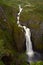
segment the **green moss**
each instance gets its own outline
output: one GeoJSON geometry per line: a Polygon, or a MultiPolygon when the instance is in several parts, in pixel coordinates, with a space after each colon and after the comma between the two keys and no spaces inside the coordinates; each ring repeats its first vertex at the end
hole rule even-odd
{"type": "Polygon", "coordinates": [[[5,64],[1,61],[0,60],[0,65],[4,65],[5,64]]]}
{"type": "Polygon", "coordinates": [[[40,29],[40,25],[38,24],[30,24],[29,26],[34,29],[39,30],[40,29]]]}
{"type": "Polygon", "coordinates": [[[7,53],[10,54],[8,53],[12,54],[16,53],[14,47],[13,49],[13,42],[14,44],[13,37],[13,33],[14,31],[13,26],[18,25],[16,23],[16,19],[17,9],[15,8],[13,8],[7,5],[2,3],[3,4],[0,4],[1,9],[2,8],[0,12],[1,13],[0,16],[1,16],[0,19],[0,58],[5,54],[7,53]],[[6,21],[3,20],[6,19],[6,21]],[[3,10],[3,11],[2,12],[2,10],[3,10]],[[14,49],[14,52],[13,50],[14,49]]]}
{"type": "MultiPolygon", "coordinates": [[[[8,53],[9,55],[9,53],[14,55],[14,58],[18,60],[15,62],[13,60],[12,64],[13,63],[12,65],[16,64],[14,65],[16,65],[17,61],[19,60],[20,61],[20,65],[29,65],[24,61],[26,60],[26,56],[24,52],[24,54],[20,54],[14,49],[12,44],[15,44],[14,40],[15,41],[19,43],[18,41],[20,39],[18,38],[22,32],[21,30],[22,29],[18,27],[16,23],[16,18],[18,11],[18,4],[21,3],[22,3],[22,7],[29,2],[25,0],[25,3],[23,0],[22,2],[17,0],[18,1],[14,0],[8,0],[10,1],[6,0],[0,0],[0,7],[1,7],[3,11],[0,12],[1,13],[0,16],[1,14],[0,21],[0,56],[4,56],[3,55],[8,53]],[[3,20],[6,19],[6,21],[3,20]],[[22,61],[22,62],[21,63],[21,61],[22,61]]],[[[37,21],[38,22],[39,21],[43,21],[43,5],[39,5],[39,3],[34,3],[32,2],[34,6],[32,9],[32,7],[28,7],[24,8],[24,9],[21,14],[20,18],[21,22],[26,22],[30,20],[37,21]],[[38,5],[37,6],[37,4],[38,4],[38,5]],[[31,10],[31,11],[30,12],[30,10],[31,10]]],[[[37,24],[31,24],[30,27],[36,29],[34,30],[39,30],[40,26],[37,24]]],[[[31,65],[43,65],[43,62],[37,62],[35,63],[31,63],[31,65]]],[[[40,42],[39,47],[37,44],[36,48],[37,46],[37,49],[41,49],[42,51],[43,47],[43,44],[42,46],[40,42]]],[[[3,65],[3,63],[4,62],[0,61],[0,65],[3,65]]],[[[40,40],[39,38],[38,42],[40,40]]],[[[43,41],[43,36],[42,39],[43,41]]],[[[22,35],[21,34],[21,36],[22,36],[22,35]]]]}
{"type": "Polygon", "coordinates": [[[39,62],[32,62],[31,65],[43,65],[43,62],[41,61],[37,61],[39,62]]]}

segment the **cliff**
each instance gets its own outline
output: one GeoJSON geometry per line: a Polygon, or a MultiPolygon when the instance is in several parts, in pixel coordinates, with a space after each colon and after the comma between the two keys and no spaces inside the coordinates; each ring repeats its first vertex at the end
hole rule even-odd
{"type": "MultiPolygon", "coordinates": [[[[4,63],[5,64],[6,64],[6,60],[3,60],[7,58],[9,60],[7,62],[11,64],[12,63],[16,64],[16,65],[18,64],[19,65],[20,62],[21,64],[22,65],[23,62],[25,65],[23,58],[24,60],[26,48],[26,42],[24,32],[21,31],[23,30],[19,27],[18,26],[16,23],[17,21],[17,17],[16,19],[18,11],[18,7],[17,3],[18,1],[12,4],[11,5],[12,1],[9,3],[8,1],[6,2],[0,1],[0,58],[4,63]],[[17,64],[16,63],[17,61],[17,64]]],[[[40,2],[36,4],[32,3],[32,7],[28,7],[27,5],[27,7],[23,7],[26,3],[25,4],[23,0],[22,4],[21,4],[24,9],[23,10],[20,17],[20,21],[21,25],[26,25],[29,29],[30,27],[31,33],[31,37],[33,48],[34,51],[43,52],[43,6],[42,8],[43,4],[42,1],[40,4],[40,2]]],[[[20,0],[18,4],[21,3],[20,0]]]]}

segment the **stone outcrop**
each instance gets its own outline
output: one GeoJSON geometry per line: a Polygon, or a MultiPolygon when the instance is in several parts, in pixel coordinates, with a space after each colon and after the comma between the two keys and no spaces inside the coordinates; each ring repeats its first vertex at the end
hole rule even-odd
{"type": "Polygon", "coordinates": [[[8,49],[9,47],[10,49],[10,47],[19,52],[23,52],[25,49],[25,39],[24,32],[22,30],[24,29],[19,28],[16,23],[16,20],[17,10],[8,6],[4,5],[1,5],[0,8],[0,37],[2,37],[1,39],[4,40],[4,47],[8,49]],[[12,19],[11,20],[11,18],[12,18],[12,19]],[[2,35],[3,36],[1,36],[1,35],[2,35]]]}
{"type": "Polygon", "coordinates": [[[37,19],[37,15],[36,17],[34,13],[34,16],[32,16],[29,14],[29,11],[28,14],[25,13],[24,12],[24,10],[21,15],[20,21],[22,22],[19,22],[23,25],[25,25],[29,28],[30,28],[32,36],[31,36],[33,47],[34,50],[36,51],[43,52],[43,20],[41,21],[37,19]],[[31,17],[29,18],[30,15],[31,17]],[[23,16],[23,12],[24,14],[23,16]],[[35,18],[36,18],[36,19],[35,20],[35,18]]]}
{"type": "MultiPolygon", "coordinates": [[[[16,20],[17,12],[19,11],[17,9],[11,8],[12,7],[6,6],[4,5],[4,6],[2,5],[0,6],[0,29],[2,31],[2,33],[0,32],[0,35],[2,35],[3,38],[4,40],[6,48],[9,48],[11,46],[12,48],[16,49],[18,52],[22,52],[25,51],[26,47],[25,44],[27,43],[25,42],[25,35],[24,35],[24,32],[22,32],[22,29],[17,26],[16,22],[17,20],[16,20]],[[13,18],[11,19],[11,18],[13,18]],[[4,35],[4,37],[3,36],[4,35]],[[6,43],[6,42],[8,42],[6,43]],[[7,46],[8,45],[8,46],[7,46]]],[[[32,33],[32,41],[33,43],[32,42],[34,50],[37,50],[37,51],[43,51],[43,21],[37,20],[37,17],[36,16],[35,17],[33,16],[31,18],[29,18],[30,15],[28,13],[22,12],[20,17],[20,23],[21,23],[21,25],[25,25],[31,29],[31,33],[32,33]],[[27,15],[25,16],[25,15],[27,15]],[[36,18],[36,19],[35,19],[36,18]]]]}

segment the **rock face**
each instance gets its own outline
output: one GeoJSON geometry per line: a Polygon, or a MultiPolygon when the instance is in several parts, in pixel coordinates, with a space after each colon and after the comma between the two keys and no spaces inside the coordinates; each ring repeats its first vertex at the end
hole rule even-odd
{"type": "MultiPolygon", "coordinates": [[[[11,47],[12,48],[17,50],[15,51],[21,52],[25,51],[26,48],[25,43],[26,45],[25,39],[24,32],[22,32],[22,29],[17,26],[16,22],[16,18],[18,10],[16,8],[12,8],[5,5],[0,5],[0,39],[4,40],[4,46],[6,46],[6,48],[10,48],[11,47]],[[2,35],[2,36],[1,37],[1,35],[2,35]],[[7,43],[6,44],[6,42],[7,42],[7,43]]],[[[37,20],[37,16],[34,15],[32,16],[33,15],[25,12],[22,12],[20,17],[20,21],[21,25],[25,25],[31,29],[32,36],[32,40],[33,44],[32,42],[33,45],[33,49],[39,51],[43,52],[43,21],[42,21],[38,18],[37,20]],[[25,17],[25,15],[26,15],[26,16],[25,17]]]]}
{"type": "Polygon", "coordinates": [[[9,7],[5,5],[0,5],[0,39],[4,40],[3,44],[4,42],[4,46],[7,50],[8,49],[12,48],[18,52],[22,52],[25,51],[25,37],[23,32],[22,29],[17,26],[16,21],[16,15],[18,11],[16,9],[9,7]]]}
{"type": "MultiPolygon", "coordinates": [[[[27,13],[22,12],[20,20],[22,22],[19,22],[23,25],[25,25],[30,28],[32,36],[31,39],[32,39],[33,49],[34,51],[43,52],[43,19],[42,21],[38,19],[37,20],[37,16],[35,16],[35,14],[31,16],[31,14],[29,14],[29,11],[27,15],[25,14],[27,13]],[[24,15],[22,14],[24,13],[24,15]],[[29,17],[30,15],[30,19],[29,17]],[[25,17],[25,15],[26,15],[26,16],[25,17]]],[[[39,16],[39,18],[40,18],[40,17],[39,16]]]]}
{"type": "Polygon", "coordinates": [[[25,40],[24,31],[23,33],[22,29],[18,28],[20,27],[14,26],[14,38],[16,45],[15,45],[17,49],[19,52],[23,52],[25,49],[25,40]]]}
{"type": "Polygon", "coordinates": [[[41,24],[39,20],[39,22],[37,21],[31,21],[31,22],[30,24],[30,20],[29,23],[32,35],[32,39],[34,47],[34,51],[35,50],[42,52],[43,52],[43,25],[42,27],[43,23],[42,21],[41,24]],[[33,23],[32,24],[32,22],[33,22],[33,23]],[[38,22],[38,23],[37,24],[37,22],[38,22]]]}
{"type": "MultiPolygon", "coordinates": [[[[18,27],[16,23],[17,19],[16,16],[17,18],[18,9],[15,7],[16,5],[13,7],[11,7],[6,4],[7,5],[3,4],[0,4],[0,58],[4,63],[5,65],[7,62],[7,65],[9,64],[10,65],[10,63],[14,63],[14,65],[20,65],[25,64],[24,59],[23,60],[22,55],[24,57],[25,54],[23,52],[25,52],[26,48],[26,42],[24,33],[21,28],[18,27]],[[23,54],[24,55],[19,54],[22,52],[23,54]],[[24,63],[21,62],[22,60],[23,62],[24,63]],[[9,55],[10,54],[12,55],[9,55]]],[[[28,13],[26,8],[26,12],[22,12],[20,17],[20,21],[21,25],[25,25],[31,29],[32,37],[31,37],[33,44],[32,42],[33,46],[33,48],[36,52],[36,50],[39,51],[43,52],[43,20],[41,21],[37,13],[37,16],[35,12],[34,11],[35,15],[31,13],[33,13],[34,12],[29,12],[28,10],[28,13]]],[[[42,13],[40,11],[42,10],[39,11],[38,9],[39,13],[42,13]]],[[[43,11],[42,12],[43,14],[43,11]]]]}

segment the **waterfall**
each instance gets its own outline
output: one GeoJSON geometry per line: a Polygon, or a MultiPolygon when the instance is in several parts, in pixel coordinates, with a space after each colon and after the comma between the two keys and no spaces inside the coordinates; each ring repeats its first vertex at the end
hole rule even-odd
{"type": "Polygon", "coordinates": [[[30,29],[25,26],[22,26],[19,21],[21,12],[22,12],[23,8],[22,9],[20,4],[19,7],[19,12],[17,17],[17,21],[18,27],[20,27],[24,29],[25,31],[26,43],[26,53],[29,57],[33,56],[34,52],[33,52],[31,39],[31,34],[30,29]]]}
{"type": "Polygon", "coordinates": [[[26,51],[27,55],[32,56],[34,53],[32,47],[31,36],[31,34],[30,29],[25,26],[23,26],[23,27],[25,31],[26,43],[26,51]]]}

